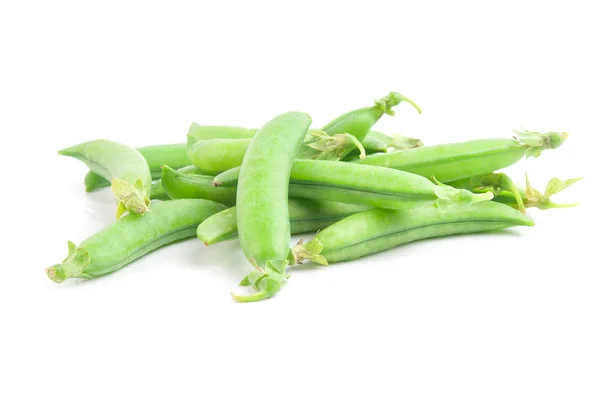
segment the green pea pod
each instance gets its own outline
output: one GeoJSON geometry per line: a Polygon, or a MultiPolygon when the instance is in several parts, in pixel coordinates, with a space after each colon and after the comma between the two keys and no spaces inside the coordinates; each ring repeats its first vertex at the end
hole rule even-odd
{"type": "MultiPolygon", "coordinates": [[[[370,207],[352,205],[334,202],[330,202],[296,198],[289,198],[288,203],[291,234],[295,234],[309,232],[314,232],[324,228],[349,215],[362,211],[367,211],[370,207]]],[[[216,214],[206,219],[198,226],[197,233],[198,238],[207,246],[211,245],[227,240],[237,239],[238,235],[237,226],[236,211],[236,207],[231,207],[216,214]]]]}
{"type": "Polygon", "coordinates": [[[153,211],[142,217],[138,217],[133,214],[126,215],[97,233],[85,240],[77,247],[69,240],[69,252],[67,257],[62,263],[51,266],[46,270],[49,278],[55,282],[60,283],[71,278],[93,279],[108,274],[117,270],[155,249],[173,242],[189,238],[194,236],[198,225],[207,217],[225,209],[224,205],[205,200],[174,200],[156,203],[153,207],[153,211]]]}
{"type": "MultiPolygon", "coordinates": [[[[422,176],[398,170],[372,166],[364,166],[356,163],[306,160],[295,160],[291,172],[289,186],[289,193],[290,197],[309,198],[326,201],[334,201],[382,208],[401,209],[412,207],[425,206],[434,204],[441,207],[492,199],[494,193],[474,194],[469,191],[436,184],[422,176]]],[[[220,175],[213,180],[213,184],[221,188],[236,185],[234,169],[220,175]],[[225,180],[222,176],[234,176],[225,180]]]]}
{"type": "Polygon", "coordinates": [[[485,175],[514,164],[525,156],[539,156],[543,150],[557,148],[567,139],[568,133],[549,132],[544,134],[528,131],[517,132],[518,137],[511,139],[485,139],[459,143],[421,147],[404,151],[373,155],[363,160],[355,160],[355,162],[365,165],[387,167],[405,171],[436,179],[442,182],[448,182],[480,175],[485,175]]]}
{"type": "Polygon", "coordinates": [[[76,158],[86,164],[88,168],[111,182],[111,189],[118,203],[117,218],[126,212],[137,214],[143,214],[149,210],[150,198],[150,192],[152,180],[148,164],[142,155],[135,149],[119,143],[107,140],[93,140],[59,151],[59,154],[76,158]]]}
{"type": "MultiPolygon", "coordinates": [[[[410,104],[421,114],[419,106],[412,100],[397,92],[390,92],[387,96],[375,101],[374,105],[348,112],[336,118],[321,128],[322,131],[329,135],[348,134],[352,135],[361,143],[371,130],[371,129],[384,114],[394,116],[394,111],[391,109],[404,101],[410,104]]],[[[310,158],[315,154],[311,149],[310,139],[300,148],[297,158],[310,158]]],[[[356,148],[356,144],[352,143],[345,143],[337,155],[337,159],[342,159],[356,148]]]]}
{"type": "Polygon", "coordinates": [[[189,199],[196,198],[205,199],[221,203],[230,206],[235,204],[236,188],[229,187],[217,188],[212,183],[213,177],[189,172],[185,169],[175,170],[167,166],[163,166],[161,182],[163,188],[166,195],[172,199],[189,199]]]}
{"type": "Polygon", "coordinates": [[[241,248],[248,259],[255,269],[242,280],[241,285],[252,286],[257,292],[251,295],[232,294],[234,300],[243,302],[261,300],[274,296],[287,280],[286,269],[289,241],[291,236],[288,207],[288,190],[290,171],[295,157],[312,121],[308,114],[297,112],[290,112],[275,117],[258,131],[252,140],[242,162],[236,198],[236,216],[241,248]]]}
{"type": "Polygon", "coordinates": [[[533,222],[523,214],[507,206],[490,201],[477,203],[467,206],[457,206],[444,210],[432,206],[400,211],[381,209],[374,209],[352,215],[322,230],[310,242],[302,243],[290,250],[291,263],[300,263],[306,259],[325,265],[338,262],[348,261],[392,248],[410,242],[429,238],[489,231],[516,226],[533,226],[533,222]]]}
{"type": "MultiPolygon", "coordinates": [[[[161,175],[161,165],[168,165],[173,168],[178,169],[192,164],[187,155],[186,144],[167,144],[165,145],[158,145],[142,147],[137,149],[147,161],[153,179],[158,179],[161,175]]],[[[106,187],[110,187],[110,182],[101,176],[91,171],[86,174],[84,181],[86,192],[91,192],[106,187]]]]}

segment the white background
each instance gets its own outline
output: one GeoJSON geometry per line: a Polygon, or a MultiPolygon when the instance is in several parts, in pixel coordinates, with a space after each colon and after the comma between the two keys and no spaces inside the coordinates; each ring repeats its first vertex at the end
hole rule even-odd
{"type": "Polygon", "coordinates": [[[600,103],[597,14],[579,1],[502,2],[306,1],[162,2],[6,1],[0,7],[0,149],[3,164],[2,203],[2,277],[0,285],[0,405],[63,407],[319,406],[408,407],[600,407],[600,279],[598,266],[597,175],[600,103]],[[508,172],[522,183],[525,170],[540,189],[552,177],[587,177],[556,200],[583,202],[577,209],[529,212],[538,225],[507,233],[447,238],[412,244],[350,263],[321,268],[306,265],[293,271],[292,279],[275,299],[255,304],[234,304],[228,294],[249,269],[236,241],[205,249],[196,239],[155,252],[112,275],[95,281],[57,285],[46,278],[44,268],[65,258],[67,239],[79,242],[113,220],[115,207],[108,190],[87,195],[81,186],[86,167],[54,153],[59,149],[94,138],[108,138],[136,146],[184,141],[189,122],[256,127],[287,110],[309,111],[316,127],[349,110],[368,105],[391,90],[407,94],[423,107],[422,116],[407,105],[396,108],[397,116],[383,118],[376,128],[422,138],[428,144],[491,137],[511,137],[514,127],[571,132],[571,138],[559,149],[518,164],[508,172]]]}

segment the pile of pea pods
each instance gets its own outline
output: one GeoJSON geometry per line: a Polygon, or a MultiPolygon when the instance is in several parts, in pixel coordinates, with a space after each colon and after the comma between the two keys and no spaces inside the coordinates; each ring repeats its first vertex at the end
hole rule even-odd
{"type": "Polygon", "coordinates": [[[186,143],[133,148],[110,140],[93,140],[59,151],[61,155],[73,157],[86,164],[89,170],[84,180],[87,193],[109,186],[117,202],[116,221],[77,245],[68,241],[68,255],[63,262],[47,268],[47,276],[58,284],[72,278],[93,279],[116,271],[149,252],[171,243],[196,236],[206,246],[237,238],[252,268],[239,284],[250,288],[232,293],[233,299],[240,302],[258,301],[274,296],[288,280],[290,267],[305,261],[323,265],[352,260],[414,241],[428,238],[489,231],[518,226],[534,226],[533,222],[526,214],[526,208],[546,209],[572,206],[553,203],[550,197],[580,179],[552,179],[543,193],[533,188],[527,179],[525,188],[518,188],[506,174],[496,172],[526,157],[538,157],[545,149],[557,149],[567,138],[567,133],[519,131],[512,137],[427,146],[419,140],[399,135],[387,135],[372,129],[383,115],[394,115],[393,108],[402,102],[410,104],[420,113],[419,105],[397,92],[391,92],[370,106],[347,112],[318,129],[312,127],[312,118],[303,112],[287,112],[275,117],[259,129],[191,124],[186,143]],[[290,248],[291,234],[316,233],[313,238],[290,248]]]}

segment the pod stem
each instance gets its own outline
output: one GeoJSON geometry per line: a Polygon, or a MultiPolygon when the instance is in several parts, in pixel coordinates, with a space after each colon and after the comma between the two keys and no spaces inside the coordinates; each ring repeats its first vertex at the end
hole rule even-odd
{"type": "Polygon", "coordinates": [[[245,294],[231,293],[233,299],[238,302],[251,302],[263,300],[273,297],[277,293],[290,277],[285,271],[288,264],[288,260],[278,261],[267,261],[263,269],[260,265],[253,259],[249,261],[254,266],[254,270],[244,277],[238,286],[252,286],[257,292],[250,294],[245,294]]]}
{"type": "Polygon", "coordinates": [[[561,146],[564,141],[568,138],[568,132],[551,132],[543,133],[531,131],[524,129],[515,132],[518,136],[514,137],[522,146],[526,148],[526,157],[532,157],[530,156],[538,157],[542,151],[549,149],[555,149],[561,146]]]}
{"type": "Polygon", "coordinates": [[[464,189],[457,189],[443,184],[439,182],[434,178],[434,181],[438,184],[434,187],[434,191],[437,198],[435,205],[442,209],[451,207],[457,205],[467,205],[483,201],[488,201],[494,198],[494,193],[490,191],[488,192],[478,194],[464,189]]]}
{"type": "Polygon", "coordinates": [[[139,178],[133,185],[126,181],[116,177],[113,177],[111,184],[111,189],[118,203],[116,218],[118,219],[126,212],[137,214],[142,214],[149,211],[150,199],[145,192],[143,183],[139,178]]]}
{"type": "Polygon", "coordinates": [[[557,178],[553,178],[549,181],[543,194],[532,186],[526,173],[526,188],[525,192],[526,200],[526,207],[535,207],[544,210],[554,208],[568,208],[578,206],[578,203],[560,204],[554,203],[550,198],[554,195],[564,190],[582,179],[582,177],[568,179],[566,180],[561,180],[557,178]]]}
{"type": "Polygon", "coordinates": [[[318,238],[314,238],[306,243],[301,239],[294,247],[290,248],[288,259],[291,265],[301,264],[306,259],[318,264],[327,266],[328,262],[324,256],[320,255],[323,249],[323,245],[318,238]]]}
{"type": "Polygon", "coordinates": [[[47,276],[56,283],[61,283],[70,278],[76,278],[91,279],[90,275],[85,273],[84,271],[90,263],[91,259],[89,252],[83,248],[77,248],[73,242],[68,241],[68,254],[61,264],[54,265],[46,269],[47,276]]]}
{"type": "Polygon", "coordinates": [[[404,101],[410,104],[421,114],[421,109],[414,101],[407,97],[397,92],[390,92],[388,95],[382,98],[375,101],[375,105],[381,108],[385,114],[392,116],[396,115],[392,108],[404,101]]]}
{"type": "Polygon", "coordinates": [[[348,133],[338,134],[331,136],[321,130],[314,130],[309,132],[310,136],[318,140],[306,145],[320,152],[311,158],[318,160],[339,160],[345,156],[349,147],[354,146],[360,150],[360,158],[363,159],[366,157],[366,152],[361,142],[354,136],[348,133]]]}

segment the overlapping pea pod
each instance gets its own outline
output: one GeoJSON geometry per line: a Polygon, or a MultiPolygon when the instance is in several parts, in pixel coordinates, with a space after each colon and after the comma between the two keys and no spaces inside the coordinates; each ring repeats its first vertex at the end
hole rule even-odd
{"type": "MultiPolygon", "coordinates": [[[[361,142],[367,135],[375,123],[385,114],[394,115],[392,108],[403,101],[410,103],[420,112],[420,108],[411,100],[396,92],[392,92],[385,97],[376,101],[374,105],[349,112],[335,119],[319,130],[312,130],[307,133],[297,154],[298,158],[326,160],[338,160],[343,158],[355,149],[359,149],[364,154],[361,142]]],[[[215,175],[231,168],[240,166],[245,153],[256,130],[237,127],[211,126],[201,126],[194,123],[190,127],[188,133],[188,154],[191,161],[204,172],[215,175]]]]}
{"type": "Polygon", "coordinates": [[[116,215],[118,219],[124,212],[141,215],[149,210],[152,179],[148,164],[139,151],[123,144],[102,139],[87,142],[59,151],[59,154],[75,158],[86,164],[90,170],[111,181],[111,188],[118,205],[116,215]]]}
{"type": "Polygon", "coordinates": [[[374,209],[352,215],[322,230],[311,240],[305,243],[301,242],[290,250],[290,263],[299,263],[307,259],[323,265],[351,260],[386,250],[410,242],[429,238],[488,231],[517,226],[534,226],[533,221],[518,211],[503,204],[490,201],[442,209],[432,206],[401,210],[374,209]]]}
{"type": "Polygon", "coordinates": [[[55,282],[60,283],[71,278],[93,279],[115,271],[153,250],[171,243],[195,236],[197,227],[207,217],[225,209],[224,205],[206,200],[196,199],[194,200],[175,200],[156,203],[151,212],[142,217],[130,214],[123,217],[82,242],[78,247],[69,241],[69,252],[67,257],[62,263],[51,266],[46,270],[49,278],[55,282]]]}
{"type": "Polygon", "coordinates": [[[583,178],[580,177],[564,180],[553,178],[549,181],[543,193],[535,189],[531,184],[527,175],[525,176],[526,180],[526,189],[518,188],[506,174],[502,173],[494,173],[482,176],[475,176],[470,178],[459,180],[449,183],[452,187],[467,189],[471,191],[480,193],[489,191],[493,192],[495,196],[493,200],[505,204],[522,211],[526,208],[538,208],[543,210],[557,208],[567,208],[577,206],[577,203],[560,204],[552,201],[551,197],[567,188],[583,178]]]}
{"type": "Polygon", "coordinates": [[[448,182],[480,175],[485,175],[514,164],[523,157],[538,156],[546,149],[555,149],[561,146],[568,136],[567,132],[555,132],[541,133],[524,130],[516,132],[517,136],[511,139],[484,139],[465,142],[421,147],[414,149],[383,154],[375,154],[357,162],[361,164],[393,168],[437,179],[442,182],[448,182]]]}
{"type": "MultiPolygon", "coordinates": [[[[289,198],[288,202],[290,226],[290,230],[291,234],[295,234],[318,231],[352,214],[370,209],[370,207],[333,202],[296,198],[289,198]]],[[[231,207],[209,217],[198,226],[197,232],[197,236],[204,244],[208,246],[227,240],[237,239],[238,235],[236,212],[236,207],[231,207]]]]}
{"type": "MultiPolygon", "coordinates": [[[[187,155],[186,144],[166,144],[164,145],[157,145],[141,147],[137,149],[147,162],[153,179],[157,179],[161,177],[161,165],[167,165],[173,168],[178,169],[192,165],[187,155]]],[[[84,179],[84,183],[86,192],[92,192],[102,188],[111,186],[110,182],[98,174],[89,170],[84,179]]]]}
{"type": "Polygon", "coordinates": [[[290,236],[291,238],[288,205],[288,190],[290,171],[296,155],[312,121],[309,115],[299,112],[289,112],[276,117],[262,127],[253,138],[243,159],[236,197],[236,217],[241,248],[254,269],[241,281],[240,286],[252,286],[257,292],[249,295],[232,294],[234,300],[245,302],[266,299],[276,294],[288,278],[285,272],[290,236]]]}
{"type": "MultiPolygon", "coordinates": [[[[290,175],[288,192],[290,197],[305,198],[310,198],[323,201],[331,201],[382,208],[401,209],[431,205],[435,204],[440,207],[446,207],[483,200],[489,200],[493,198],[493,193],[475,194],[469,191],[444,185],[439,185],[422,176],[398,170],[372,166],[364,166],[356,163],[308,160],[295,160],[290,175]]],[[[217,188],[233,188],[237,183],[237,179],[231,180],[217,188]]],[[[219,176],[213,180],[214,185],[219,185],[219,176]]],[[[196,177],[190,174],[190,178],[196,177]]]]}
{"type": "MultiPolygon", "coordinates": [[[[556,132],[540,133],[528,131],[517,132],[518,136],[512,139],[484,139],[458,143],[420,147],[408,150],[371,155],[361,160],[353,160],[352,163],[396,169],[424,176],[444,183],[476,176],[488,174],[511,165],[515,163],[525,156],[539,156],[541,152],[547,149],[556,149],[565,141],[568,136],[566,132],[560,133],[556,132]]],[[[224,186],[235,185],[240,168],[233,168],[215,176],[215,184],[224,186]]]]}

